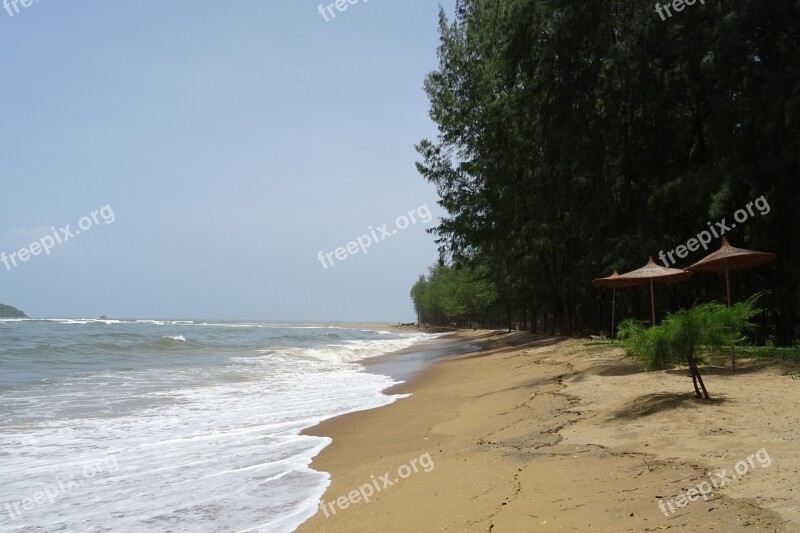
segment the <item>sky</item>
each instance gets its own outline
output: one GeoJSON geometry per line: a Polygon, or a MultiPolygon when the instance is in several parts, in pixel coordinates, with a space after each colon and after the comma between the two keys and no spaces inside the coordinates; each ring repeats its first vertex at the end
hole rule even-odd
{"type": "MultiPolygon", "coordinates": [[[[0,185],[0,301],[38,317],[86,317],[411,322],[415,317],[408,291],[438,256],[434,237],[426,232],[443,214],[434,188],[417,173],[415,143],[436,135],[423,85],[426,74],[436,67],[439,4],[426,0],[357,0],[343,11],[319,13],[319,1],[277,0],[134,2],[38,0],[0,10],[0,103],[0,185]]],[[[442,4],[451,14],[454,0],[442,4]]]]}

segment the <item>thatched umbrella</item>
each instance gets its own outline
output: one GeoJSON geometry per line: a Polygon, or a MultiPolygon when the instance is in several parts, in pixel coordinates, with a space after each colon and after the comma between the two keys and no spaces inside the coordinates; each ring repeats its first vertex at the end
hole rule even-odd
{"type": "Polygon", "coordinates": [[[654,290],[653,286],[655,281],[663,282],[680,281],[684,281],[693,275],[693,273],[683,270],[664,267],[656,264],[651,256],[647,264],[643,267],[634,271],[620,275],[619,279],[627,281],[633,280],[644,281],[649,281],[650,285],[652,321],[654,327],[656,324],[656,319],[654,299],[654,290]]]}
{"type": "Polygon", "coordinates": [[[634,280],[630,280],[620,279],[621,277],[619,273],[615,270],[611,276],[595,279],[592,283],[593,286],[597,288],[613,288],[612,307],[611,332],[610,336],[613,341],[614,336],[615,322],[616,288],[626,288],[641,285],[644,281],[634,280]]]}
{"type": "MultiPolygon", "coordinates": [[[[725,273],[728,308],[732,304],[729,272],[757,267],[774,259],[776,255],[771,253],[752,251],[731,246],[727,239],[723,236],[721,248],[686,269],[695,272],[704,272],[725,273]]],[[[736,367],[733,347],[731,353],[733,371],[735,372],[736,367]]]]}
{"type": "Polygon", "coordinates": [[[747,269],[757,267],[774,259],[776,255],[771,253],[752,251],[731,246],[727,239],[723,236],[721,248],[686,269],[695,272],[704,272],[725,273],[728,306],[732,306],[729,272],[734,271],[747,269]]]}

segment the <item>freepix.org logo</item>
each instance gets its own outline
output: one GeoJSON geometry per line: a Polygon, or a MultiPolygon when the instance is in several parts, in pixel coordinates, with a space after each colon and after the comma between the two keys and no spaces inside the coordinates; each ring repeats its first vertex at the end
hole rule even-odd
{"type": "Polygon", "coordinates": [[[689,239],[684,245],[680,245],[673,249],[665,253],[663,249],[657,254],[665,267],[670,267],[676,264],[676,260],[673,254],[677,255],[678,259],[684,259],[692,252],[697,251],[701,246],[704,250],[708,250],[709,246],[713,239],[720,238],[730,231],[736,228],[738,224],[742,224],[752,217],[755,217],[756,213],[752,207],[755,207],[760,215],[765,216],[771,212],[771,208],[765,196],[763,195],[754,201],[746,204],[745,208],[737,210],[734,214],[735,223],[728,223],[726,217],[713,224],[707,221],[708,229],[701,232],[694,238],[689,239]]]}
{"type": "Polygon", "coordinates": [[[7,12],[10,17],[12,17],[21,12],[20,6],[23,8],[28,8],[32,6],[34,2],[38,2],[40,0],[3,0],[3,9],[7,12]]]}
{"type": "Polygon", "coordinates": [[[319,5],[318,10],[319,14],[324,18],[325,22],[329,22],[337,17],[337,13],[343,13],[351,6],[363,1],[363,3],[367,3],[369,0],[337,0],[334,2],[326,5],[322,4],[319,5]]]}
{"type": "Polygon", "coordinates": [[[395,235],[400,231],[406,229],[417,222],[429,223],[433,217],[427,204],[424,204],[396,218],[394,230],[389,228],[389,222],[375,228],[369,225],[368,232],[360,236],[344,245],[326,253],[319,251],[317,257],[325,270],[335,265],[335,260],[344,261],[350,256],[361,253],[366,255],[370,247],[395,235]]]}
{"type": "Polygon", "coordinates": [[[52,505],[56,504],[61,497],[74,489],[80,488],[90,482],[93,478],[118,471],[120,467],[116,455],[109,455],[84,464],[80,471],[82,476],[77,479],[74,472],[66,476],[55,478],[52,483],[46,485],[39,490],[18,500],[6,502],[3,506],[11,519],[16,520],[22,518],[24,514],[41,506],[52,505]]]}
{"type": "Polygon", "coordinates": [[[70,224],[58,229],[51,227],[52,234],[45,235],[29,245],[11,253],[0,252],[0,261],[8,271],[43,253],[49,256],[54,248],[80,235],[81,231],[85,232],[100,224],[101,220],[107,225],[115,223],[116,217],[110,204],[92,212],[89,216],[82,217],[78,222],[78,228],[74,230],[70,224]]]}
{"type": "Polygon", "coordinates": [[[411,459],[408,464],[404,464],[397,468],[395,477],[391,480],[391,473],[387,472],[380,476],[371,475],[370,481],[351,491],[346,495],[327,502],[320,502],[319,507],[324,513],[326,518],[329,518],[337,513],[337,509],[342,511],[361,502],[369,503],[371,498],[382,491],[391,487],[403,480],[407,479],[412,475],[420,472],[429,473],[434,470],[435,465],[430,453],[426,452],[418,458],[411,459]]]}
{"type": "MultiPolygon", "coordinates": [[[[673,0],[672,2],[668,2],[662,5],[657,3],[655,9],[662,21],[665,21],[673,16],[670,8],[676,12],[680,12],[684,10],[686,6],[693,6],[698,0],[673,0]]],[[[700,5],[701,4],[705,5],[705,0],[699,0],[700,5]]]]}
{"type": "Polygon", "coordinates": [[[741,478],[756,469],[756,460],[761,468],[767,468],[772,464],[772,460],[765,447],[735,464],[733,472],[723,469],[709,476],[709,481],[704,481],[684,493],[671,498],[664,499],[659,497],[658,506],[662,513],[667,517],[676,512],[677,508],[685,508],[689,503],[697,501],[701,496],[706,502],[714,491],[723,488],[741,478]]]}

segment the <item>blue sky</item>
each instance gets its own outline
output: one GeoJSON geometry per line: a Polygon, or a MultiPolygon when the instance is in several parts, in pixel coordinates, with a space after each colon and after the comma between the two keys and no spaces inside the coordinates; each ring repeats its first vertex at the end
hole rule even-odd
{"type": "MultiPolygon", "coordinates": [[[[40,0],[12,15],[0,10],[1,128],[0,252],[14,253],[69,223],[74,232],[81,218],[109,205],[115,217],[112,225],[103,221],[77,236],[8,270],[0,262],[0,302],[18,306],[33,316],[69,317],[86,316],[292,320],[410,321],[415,317],[408,294],[413,281],[437,258],[436,245],[421,220],[361,253],[323,269],[317,252],[331,252],[384,223],[394,229],[396,218],[424,204],[441,217],[435,189],[416,173],[414,143],[436,134],[422,87],[426,73],[436,66],[438,4],[429,1],[361,0],[328,22],[318,13],[319,2],[288,0],[129,2],[40,0]]],[[[454,1],[443,3],[451,13],[454,1]]]]}

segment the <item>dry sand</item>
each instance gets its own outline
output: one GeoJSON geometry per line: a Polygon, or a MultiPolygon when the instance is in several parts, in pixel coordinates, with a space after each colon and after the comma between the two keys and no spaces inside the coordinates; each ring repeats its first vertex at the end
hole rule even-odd
{"type": "Polygon", "coordinates": [[[646,375],[616,347],[579,340],[528,335],[479,332],[486,350],[436,363],[418,378],[389,392],[412,395],[388,406],[339,417],[315,427],[308,433],[333,437],[333,442],[311,465],[315,469],[332,473],[332,482],[323,501],[333,501],[364,485],[383,487],[377,480],[388,473],[391,484],[365,501],[320,511],[300,528],[299,532],[401,532],[664,531],[800,531],[800,489],[795,491],[800,463],[796,415],[800,410],[800,383],[785,375],[798,366],[742,360],[735,376],[726,367],[723,359],[703,373],[713,401],[696,401],[688,373],[682,369],[646,375]],[[745,474],[717,490],[706,501],[701,498],[665,516],[659,508],[659,499],[672,500],[724,468],[731,478],[736,464],[765,447],[772,463],[765,467],[755,458],[745,474]],[[417,471],[400,480],[398,469],[416,459],[417,471]],[[429,453],[433,467],[425,471],[419,458],[429,453]]]}

